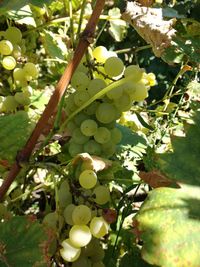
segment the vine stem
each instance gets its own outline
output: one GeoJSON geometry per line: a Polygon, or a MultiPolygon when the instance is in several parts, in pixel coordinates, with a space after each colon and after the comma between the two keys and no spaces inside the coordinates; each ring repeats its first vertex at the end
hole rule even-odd
{"type": "Polygon", "coordinates": [[[73,57],[72,61],[68,65],[65,70],[58,83],[53,94],[50,99],[42,115],[38,121],[32,133],[25,146],[18,154],[15,161],[10,170],[7,176],[3,182],[0,188],[0,201],[2,201],[4,196],[9,188],[11,184],[19,173],[22,167],[22,163],[28,161],[36,144],[39,137],[44,129],[46,124],[51,117],[55,116],[55,112],[59,102],[67,87],[68,86],[72,76],[79,64],[87,49],[91,42],[91,38],[93,38],[98,21],[105,4],[105,0],[97,0],[92,14],[88,22],[86,27],[81,36],[73,57]]]}

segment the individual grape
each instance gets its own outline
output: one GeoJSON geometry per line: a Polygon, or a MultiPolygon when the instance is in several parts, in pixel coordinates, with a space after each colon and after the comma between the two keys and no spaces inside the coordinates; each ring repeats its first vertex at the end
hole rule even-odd
{"type": "Polygon", "coordinates": [[[72,263],[72,267],[91,267],[92,265],[91,260],[86,257],[82,256],[80,256],[77,261],[76,261],[72,263]]]}
{"type": "Polygon", "coordinates": [[[86,152],[92,155],[100,155],[101,153],[101,145],[99,144],[94,140],[90,140],[84,144],[83,149],[84,147],[84,152],[86,152]]]}
{"type": "Polygon", "coordinates": [[[103,144],[109,142],[110,138],[111,138],[111,134],[109,130],[105,127],[99,127],[94,135],[94,137],[95,141],[101,144],[103,144]]]}
{"type": "Polygon", "coordinates": [[[82,187],[86,189],[90,189],[94,187],[96,185],[97,181],[97,177],[96,173],[92,170],[88,169],[90,170],[86,169],[88,170],[84,170],[80,175],[79,178],[79,182],[82,187]]]}
{"type": "Polygon", "coordinates": [[[103,46],[99,46],[95,48],[92,52],[93,56],[96,60],[98,63],[104,63],[106,60],[108,56],[108,52],[106,48],[103,46]]]}
{"type": "Polygon", "coordinates": [[[101,91],[101,90],[107,86],[106,82],[104,80],[97,78],[92,80],[91,80],[88,86],[88,92],[90,96],[92,96],[96,94],[101,91]]]}
{"type": "Polygon", "coordinates": [[[132,104],[132,100],[130,96],[128,94],[124,93],[120,98],[116,99],[114,103],[116,107],[120,112],[124,112],[129,110],[131,108],[132,104]]]}
{"type": "Polygon", "coordinates": [[[16,62],[15,58],[11,56],[5,56],[2,61],[2,65],[5,69],[9,70],[13,70],[15,67],[17,63],[16,62]]]}
{"type": "Polygon", "coordinates": [[[77,107],[74,101],[74,94],[70,94],[67,98],[65,104],[65,109],[67,113],[68,114],[69,114],[76,110],[77,108],[77,107]]]}
{"type": "Polygon", "coordinates": [[[91,209],[85,205],[79,205],[75,207],[72,213],[72,219],[74,223],[75,224],[80,225],[84,225],[88,224],[91,219],[91,209]]]}
{"type": "Polygon", "coordinates": [[[109,57],[105,62],[104,67],[106,74],[112,77],[115,77],[121,75],[123,73],[124,67],[123,61],[120,58],[116,57],[109,57]]]}
{"type": "Polygon", "coordinates": [[[74,122],[75,122],[77,126],[80,126],[82,122],[88,119],[90,117],[88,115],[82,112],[78,113],[74,118],[74,122]]]}
{"type": "Polygon", "coordinates": [[[90,97],[89,93],[85,90],[81,90],[77,91],[74,95],[74,102],[78,107],[82,106],[85,102],[89,100],[90,97]]]}
{"type": "Polygon", "coordinates": [[[25,73],[23,69],[19,68],[15,68],[13,72],[13,76],[16,82],[17,81],[25,80],[24,76],[25,78],[25,73]]]}
{"type": "Polygon", "coordinates": [[[69,232],[69,238],[71,242],[74,246],[80,248],[78,247],[83,247],[87,245],[91,240],[92,236],[89,227],[85,225],[73,225],[69,232]]]}
{"type": "Polygon", "coordinates": [[[146,86],[142,83],[135,83],[134,87],[134,91],[132,95],[133,96],[131,96],[134,101],[142,101],[146,98],[148,97],[148,90],[146,86]]]}
{"type": "Polygon", "coordinates": [[[109,157],[111,156],[115,153],[116,149],[116,145],[112,140],[112,139],[111,137],[111,141],[108,142],[104,144],[102,144],[102,152],[106,155],[104,156],[109,157]]]}
{"type": "Polygon", "coordinates": [[[113,104],[107,103],[101,103],[97,108],[96,113],[96,117],[99,122],[104,123],[109,123],[115,120],[116,118],[116,109],[113,104]]]}
{"type": "Polygon", "coordinates": [[[103,249],[101,244],[100,243],[98,239],[94,238],[93,238],[89,244],[85,247],[83,251],[83,255],[87,256],[91,259],[92,263],[102,261],[105,255],[104,249],[103,249]]]}
{"type": "Polygon", "coordinates": [[[114,144],[116,144],[120,143],[121,139],[122,139],[122,135],[121,131],[117,128],[114,128],[110,130],[111,134],[111,139],[114,144]]]}
{"type": "Polygon", "coordinates": [[[97,130],[98,126],[96,122],[97,121],[95,121],[91,119],[86,119],[88,120],[83,121],[81,124],[80,128],[82,133],[86,136],[93,136],[97,130]]]}
{"type": "Polygon", "coordinates": [[[8,40],[4,40],[0,41],[0,54],[5,55],[10,55],[12,53],[13,49],[13,47],[12,43],[8,40]]]}
{"type": "Polygon", "coordinates": [[[109,99],[115,100],[121,98],[121,97],[123,94],[123,86],[119,86],[113,89],[108,92],[106,93],[108,94],[106,94],[109,99]]]}
{"type": "Polygon", "coordinates": [[[81,249],[74,246],[70,240],[71,239],[67,239],[65,240],[64,240],[61,244],[63,248],[60,249],[60,253],[62,258],[66,261],[68,262],[72,262],[76,261],[79,257],[81,253],[81,249]]]}
{"type": "Polygon", "coordinates": [[[96,187],[95,187],[93,191],[94,195],[95,193],[95,197],[94,199],[97,204],[103,205],[107,203],[110,199],[110,194],[109,190],[106,186],[100,185],[96,187]]]}
{"type": "Polygon", "coordinates": [[[77,129],[74,129],[72,136],[72,140],[76,143],[78,144],[82,144],[86,143],[89,139],[89,137],[83,134],[79,128],[75,128],[77,129]]]}
{"type": "Polygon", "coordinates": [[[97,262],[96,262],[92,264],[92,267],[105,267],[104,263],[101,261],[97,262]]]}
{"type": "Polygon", "coordinates": [[[52,228],[55,229],[59,228],[60,229],[62,228],[64,221],[62,217],[57,214],[59,213],[54,212],[50,212],[52,213],[49,213],[46,215],[45,216],[43,219],[43,224],[47,225],[47,226],[52,228]]]}
{"type": "Polygon", "coordinates": [[[5,31],[5,35],[4,35],[6,39],[10,41],[14,44],[17,44],[21,42],[22,40],[22,34],[20,30],[18,28],[14,27],[10,27],[5,31]]]}
{"type": "Polygon", "coordinates": [[[65,221],[67,224],[72,225],[74,224],[72,217],[72,214],[74,210],[76,207],[74,204],[70,204],[67,206],[66,207],[63,214],[65,221]]]}
{"type": "Polygon", "coordinates": [[[72,202],[72,193],[71,195],[69,184],[67,180],[66,180],[62,182],[59,188],[57,193],[58,195],[59,206],[62,208],[64,208],[72,202]]]}
{"type": "Polygon", "coordinates": [[[2,109],[6,111],[7,112],[13,111],[17,108],[18,104],[19,103],[15,100],[14,96],[7,96],[7,98],[6,96],[2,105],[2,109]]]}
{"type": "Polygon", "coordinates": [[[13,57],[17,59],[18,58],[22,55],[21,47],[20,46],[15,44],[14,46],[13,44],[13,48],[12,55],[15,56],[13,57]]]}
{"type": "Polygon", "coordinates": [[[100,238],[104,236],[108,233],[109,226],[107,222],[104,220],[102,216],[98,217],[95,217],[91,220],[90,225],[90,230],[93,236],[97,238],[100,238]]]}
{"type": "Polygon", "coordinates": [[[28,85],[28,86],[23,87],[22,90],[25,94],[28,94],[26,95],[30,97],[31,95],[32,97],[33,92],[33,88],[32,87],[28,85]]]}
{"type": "Polygon", "coordinates": [[[84,109],[84,112],[88,115],[94,115],[96,111],[96,110],[100,103],[96,101],[93,102],[88,106],[84,109]]]}
{"type": "Polygon", "coordinates": [[[31,101],[30,102],[29,93],[23,92],[17,92],[14,96],[16,101],[20,104],[23,105],[29,105],[31,101]]]}
{"type": "Polygon", "coordinates": [[[86,88],[87,88],[88,85],[90,80],[88,76],[85,73],[78,71],[74,73],[72,77],[71,82],[72,87],[78,90],[82,90],[86,88]]]}
{"type": "Polygon", "coordinates": [[[83,152],[83,146],[74,142],[70,142],[69,145],[68,149],[69,153],[72,157],[77,156],[75,155],[79,154],[83,152]]]}
{"type": "MultiPolygon", "coordinates": [[[[38,70],[35,64],[30,62],[29,62],[25,64],[23,70],[24,68],[25,76],[27,77],[31,77],[31,79],[33,79],[37,78],[38,74],[38,70]]],[[[29,80],[28,78],[27,80],[29,80]]]]}
{"type": "Polygon", "coordinates": [[[132,81],[135,82],[137,82],[141,80],[144,72],[145,71],[138,66],[136,65],[130,65],[125,69],[124,74],[125,78],[128,77],[132,76],[130,77],[132,77],[132,81]]]}

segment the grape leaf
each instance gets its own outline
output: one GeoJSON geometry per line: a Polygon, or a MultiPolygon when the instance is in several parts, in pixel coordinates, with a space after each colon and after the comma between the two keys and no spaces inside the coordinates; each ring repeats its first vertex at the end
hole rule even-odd
{"type": "Polygon", "coordinates": [[[32,126],[30,121],[26,112],[22,111],[16,112],[18,113],[2,116],[0,118],[0,140],[1,138],[0,147],[0,159],[3,160],[7,160],[11,162],[15,159],[17,152],[23,147],[26,142],[26,141],[32,130],[32,126]]]}
{"type": "Polygon", "coordinates": [[[0,2],[0,14],[2,14],[6,11],[11,10],[18,10],[22,7],[28,4],[32,4],[41,7],[45,4],[49,4],[52,0],[19,0],[4,0],[0,2]]]}
{"type": "Polygon", "coordinates": [[[109,32],[114,39],[118,42],[122,41],[125,36],[127,28],[126,26],[126,22],[121,19],[121,15],[120,10],[119,8],[113,8],[109,10],[108,14],[110,18],[109,22],[110,22],[109,32]]]}
{"type": "Polygon", "coordinates": [[[158,188],[151,191],[141,207],[141,208],[135,218],[134,223],[136,227],[135,231],[138,233],[143,242],[142,253],[142,258],[149,263],[164,267],[186,267],[190,266],[195,267],[199,267],[200,259],[199,249],[200,247],[200,211],[199,207],[200,203],[200,187],[197,187],[189,185],[181,185],[181,189],[163,188],[158,188]]]}
{"type": "Polygon", "coordinates": [[[200,132],[200,111],[197,111],[194,120],[194,124],[188,125],[186,131],[186,137],[173,137],[172,140],[173,153],[159,154],[158,165],[161,171],[165,174],[171,179],[177,180],[186,183],[200,186],[200,169],[199,158],[200,144],[199,140],[200,132]]]}
{"type": "Polygon", "coordinates": [[[31,218],[22,216],[16,216],[9,220],[1,223],[0,224],[1,231],[0,232],[0,266],[3,267],[11,266],[30,267],[35,266],[42,267],[49,266],[47,261],[50,258],[47,252],[49,244],[47,244],[48,236],[45,232],[43,226],[31,218]]]}

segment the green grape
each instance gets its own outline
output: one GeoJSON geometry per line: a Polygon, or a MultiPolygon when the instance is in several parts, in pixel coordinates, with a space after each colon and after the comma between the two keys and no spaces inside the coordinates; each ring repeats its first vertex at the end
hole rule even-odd
{"type": "Polygon", "coordinates": [[[98,126],[96,122],[96,121],[89,119],[86,120],[81,123],[81,124],[80,128],[82,133],[86,136],[93,136],[97,130],[98,126]]]}
{"type": "Polygon", "coordinates": [[[72,262],[72,267],[91,267],[92,265],[91,261],[87,257],[81,256],[80,256],[77,261],[76,260],[73,264],[72,262]]]}
{"type": "Polygon", "coordinates": [[[20,81],[25,79],[24,76],[25,78],[25,73],[23,69],[19,68],[15,68],[13,72],[13,76],[15,81],[20,81]]]}
{"type": "Polygon", "coordinates": [[[36,65],[33,63],[29,62],[27,63],[26,63],[23,69],[25,73],[26,79],[28,76],[28,79],[27,80],[34,79],[38,77],[38,71],[36,65]],[[30,76],[30,79],[29,78],[30,76]]]}
{"type": "Polygon", "coordinates": [[[77,130],[77,126],[74,121],[70,120],[67,124],[67,127],[66,125],[68,132],[69,130],[69,132],[71,136],[73,132],[76,128],[77,130]]]}
{"type": "Polygon", "coordinates": [[[96,173],[92,170],[88,169],[90,170],[87,169],[87,170],[82,171],[79,177],[79,182],[81,186],[85,189],[90,189],[94,187],[96,185],[97,181],[97,177],[96,173]]]}
{"type": "Polygon", "coordinates": [[[48,226],[49,227],[54,228],[52,229],[57,229],[57,228],[61,229],[63,225],[64,222],[63,217],[59,216],[56,212],[52,212],[50,213],[49,213],[45,216],[43,220],[43,224],[48,226]]]}
{"type": "Polygon", "coordinates": [[[77,156],[75,155],[79,154],[83,152],[83,146],[74,142],[70,142],[69,145],[68,149],[69,153],[72,157],[77,156]]]}
{"type": "Polygon", "coordinates": [[[101,91],[101,90],[107,86],[106,82],[104,80],[96,78],[96,79],[91,80],[88,86],[88,92],[90,96],[92,96],[96,94],[101,91]]]}
{"type": "Polygon", "coordinates": [[[92,267],[105,267],[104,263],[101,261],[97,262],[96,262],[92,264],[92,267]]]}
{"type": "Polygon", "coordinates": [[[85,73],[78,71],[74,73],[72,77],[71,82],[72,87],[78,90],[82,90],[86,88],[87,88],[88,85],[90,80],[88,76],[85,73]]]}
{"type": "Polygon", "coordinates": [[[12,42],[13,44],[17,44],[21,42],[22,40],[22,34],[20,30],[18,28],[14,27],[9,27],[5,32],[5,38],[12,42]]]}
{"type": "Polygon", "coordinates": [[[77,109],[77,107],[74,101],[74,94],[70,94],[67,98],[65,104],[65,109],[67,113],[68,114],[69,114],[77,109]]]}
{"type": "Polygon", "coordinates": [[[91,209],[85,205],[80,205],[75,207],[72,213],[72,219],[75,225],[84,225],[88,224],[91,219],[91,209]]]}
{"type": "Polygon", "coordinates": [[[74,121],[78,127],[79,126],[80,126],[82,122],[88,119],[90,117],[88,115],[82,112],[80,113],[79,113],[74,117],[74,121]]]}
{"type": "Polygon", "coordinates": [[[109,142],[110,138],[111,138],[111,134],[109,130],[105,127],[99,127],[94,135],[94,137],[95,141],[101,144],[103,144],[109,142]]]}
{"type": "Polygon", "coordinates": [[[132,104],[132,100],[130,96],[128,94],[124,93],[120,98],[116,99],[114,103],[116,107],[120,112],[124,112],[129,110],[131,108],[132,104]]]}
{"type": "Polygon", "coordinates": [[[108,52],[106,48],[103,46],[99,46],[95,48],[92,52],[93,56],[96,60],[98,63],[104,63],[106,60],[108,56],[108,52]]]}
{"type": "Polygon", "coordinates": [[[108,142],[104,144],[102,144],[102,151],[105,155],[105,156],[109,157],[113,155],[115,153],[116,149],[116,145],[112,140],[112,139],[111,137],[111,141],[108,142]]]}
{"type": "Polygon", "coordinates": [[[89,100],[90,97],[88,92],[85,90],[81,90],[77,91],[74,95],[74,103],[79,107],[83,105],[87,100],[89,100]]]}
{"type": "Polygon", "coordinates": [[[92,155],[100,155],[101,153],[101,145],[99,144],[94,140],[89,140],[89,141],[85,143],[83,147],[84,151],[85,152],[86,152],[92,155]]]}
{"type": "Polygon", "coordinates": [[[72,219],[72,214],[74,210],[76,207],[74,204],[69,204],[64,210],[64,211],[63,215],[66,223],[70,225],[73,225],[74,223],[72,219]]]}
{"type": "Polygon", "coordinates": [[[2,61],[2,65],[5,69],[9,70],[13,70],[15,67],[17,63],[16,62],[15,58],[11,56],[5,56],[2,61]]]}
{"type": "Polygon", "coordinates": [[[29,93],[23,92],[17,92],[14,96],[16,101],[20,104],[23,105],[29,105],[30,103],[29,93]]]}
{"type": "Polygon", "coordinates": [[[106,95],[109,99],[115,100],[121,98],[121,97],[123,94],[123,86],[119,86],[109,91],[106,95]]]}
{"type": "Polygon", "coordinates": [[[144,72],[145,71],[138,66],[136,65],[130,65],[125,69],[124,74],[125,78],[130,76],[132,77],[132,81],[135,82],[137,82],[141,80],[144,72]]]}
{"type": "Polygon", "coordinates": [[[83,134],[79,128],[78,128],[74,129],[74,130],[72,134],[72,141],[73,141],[78,144],[85,144],[89,139],[89,137],[83,134]]]}
{"type": "Polygon", "coordinates": [[[90,225],[90,230],[93,236],[97,238],[100,238],[104,236],[108,233],[109,226],[107,222],[104,220],[102,216],[100,217],[95,217],[91,220],[90,225]]]}
{"type": "Polygon", "coordinates": [[[93,102],[89,105],[89,106],[84,109],[84,112],[88,115],[94,115],[96,112],[96,110],[100,103],[96,101],[95,101],[93,102]]]}
{"type": "Polygon", "coordinates": [[[83,255],[84,255],[90,258],[93,263],[96,262],[103,260],[103,259],[105,255],[105,253],[99,240],[95,238],[92,238],[91,242],[83,249],[83,255]]]}
{"type": "Polygon", "coordinates": [[[115,120],[116,118],[116,113],[117,113],[116,109],[113,104],[107,103],[101,103],[97,108],[96,113],[96,117],[99,122],[104,123],[109,123],[115,120]]]}
{"type": "Polygon", "coordinates": [[[86,246],[91,240],[92,236],[89,227],[85,225],[73,225],[69,232],[69,238],[71,242],[74,246],[78,248],[86,246]]]}
{"type": "Polygon", "coordinates": [[[134,101],[142,101],[146,98],[148,97],[148,90],[146,86],[142,83],[137,83],[135,84],[134,85],[134,91],[132,95],[133,96],[131,96],[134,101]]]}
{"type": "Polygon", "coordinates": [[[121,75],[123,73],[124,67],[123,61],[120,58],[116,57],[109,57],[105,62],[104,67],[106,74],[112,77],[115,77],[121,75]]]}
{"type": "Polygon", "coordinates": [[[114,128],[110,130],[111,134],[111,139],[114,144],[116,144],[120,143],[121,139],[122,139],[122,135],[121,131],[117,128],[114,128]]]}
{"type": "Polygon", "coordinates": [[[96,203],[102,205],[107,203],[110,199],[110,194],[109,190],[106,186],[100,185],[96,187],[95,187],[93,191],[93,192],[95,195],[95,199],[94,199],[96,203]]]}
{"type": "Polygon", "coordinates": [[[4,40],[0,41],[0,54],[5,55],[9,55],[11,54],[13,50],[13,46],[11,42],[7,40],[4,40]]]}
{"type": "Polygon", "coordinates": [[[83,161],[81,165],[81,171],[89,170],[93,170],[94,168],[93,162],[91,161],[85,160],[87,161],[83,161]]]}
{"type": "Polygon", "coordinates": [[[62,209],[63,208],[70,204],[71,202],[72,204],[72,193],[71,195],[69,184],[67,180],[66,180],[62,182],[59,188],[57,194],[58,192],[58,197],[59,205],[62,209]]]}
{"type": "Polygon", "coordinates": [[[65,240],[64,240],[61,244],[63,248],[60,249],[60,253],[62,258],[66,261],[68,262],[72,262],[76,261],[79,257],[81,253],[81,249],[74,246],[70,240],[71,239],[67,239],[65,240]]]}
{"type": "Polygon", "coordinates": [[[15,44],[14,46],[13,44],[13,49],[12,54],[16,59],[20,57],[22,54],[21,47],[20,46],[15,44]]]}
{"type": "Polygon", "coordinates": [[[13,111],[18,107],[18,103],[15,99],[14,96],[7,96],[7,98],[6,96],[2,105],[2,109],[6,111],[6,112],[13,111]]]}

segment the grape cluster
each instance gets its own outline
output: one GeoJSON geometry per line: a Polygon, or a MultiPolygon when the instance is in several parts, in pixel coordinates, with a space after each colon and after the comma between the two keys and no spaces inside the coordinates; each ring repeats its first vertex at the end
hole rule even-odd
{"type": "Polygon", "coordinates": [[[64,235],[65,239],[61,242],[60,256],[67,262],[71,262],[73,267],[79,266],[104,267],[104,265],[102,261],[104,257],[104,251],[100,239],[104,237],[108,233],[109,225],[102,215],[102,205],[107,204],[110,199],[110,193],[107,187],[100,184],[97,177],[97,173],[89,166],[88,162],[81,162],[79,174],[77,177],[78,184],[76,184],[76,189],[69,185],[68,181],[66,180],[62,182],[59,188],[58,193],[59,206],[62,211],[62,215],[60,215],[56,212],[49,213],[44,218],[43,222],[49,226],[56,229],[61,230],[65,224],[68,233],[64,235]],[[74,190],[73,198],[71,191],[74,190]],[[72,203],[76,202],[76,204],[72,203]]]}
{"type": "Polygon", "coordinates": [[[110,157],[115,153],[116,145],[120,142],[122,135],[120,131],[116,126],[116,122],[121,116],[123,112],[130,110],[131,107],[134,101],[143,101],[148,95],[148,91],[151,86],[155,85],[155,75],[152,73],[147,74],[143,69],[136,65],[130,65],[125,68],[123,61],[113,52],[108,51],[105,47],[99,46],[94,49],[92,53],[96,64],[93,73],[93,78],[89,77],[87,69],[84,65],[80,66],[73,76],[71,82],[71,84],[75,91],[66,99],[66,110],[69,116],[71,114],[81,107],[91,99],[93,99],[92,103],[84,108],[67,123],[67,128],[72,137],[69,143],[68,151],[72,157],[83,152],[104,157],[110,157]]]}
{"type": "Polygon", "coordinates": [[[29,85],[30,81],[36,79],[38,75],[38,70],[36,66],[31,62],[27,62],[24,60],[23,53],[25,52],[25,48],[24,39],[22,39],[22,33],[18,28],[14,27],[9,27],[8,29],[0,34],[0,61],[2,66],[5,71],[9,71],[13,81],[12,90],[12,94],[8,95],[2,96],[0,100],[0,111],[5,112],[10,112],[15,111],[17,107],[22,106],[26,106],[30,104],[30,97],[32,93],[32,87],[29,85]]]}

